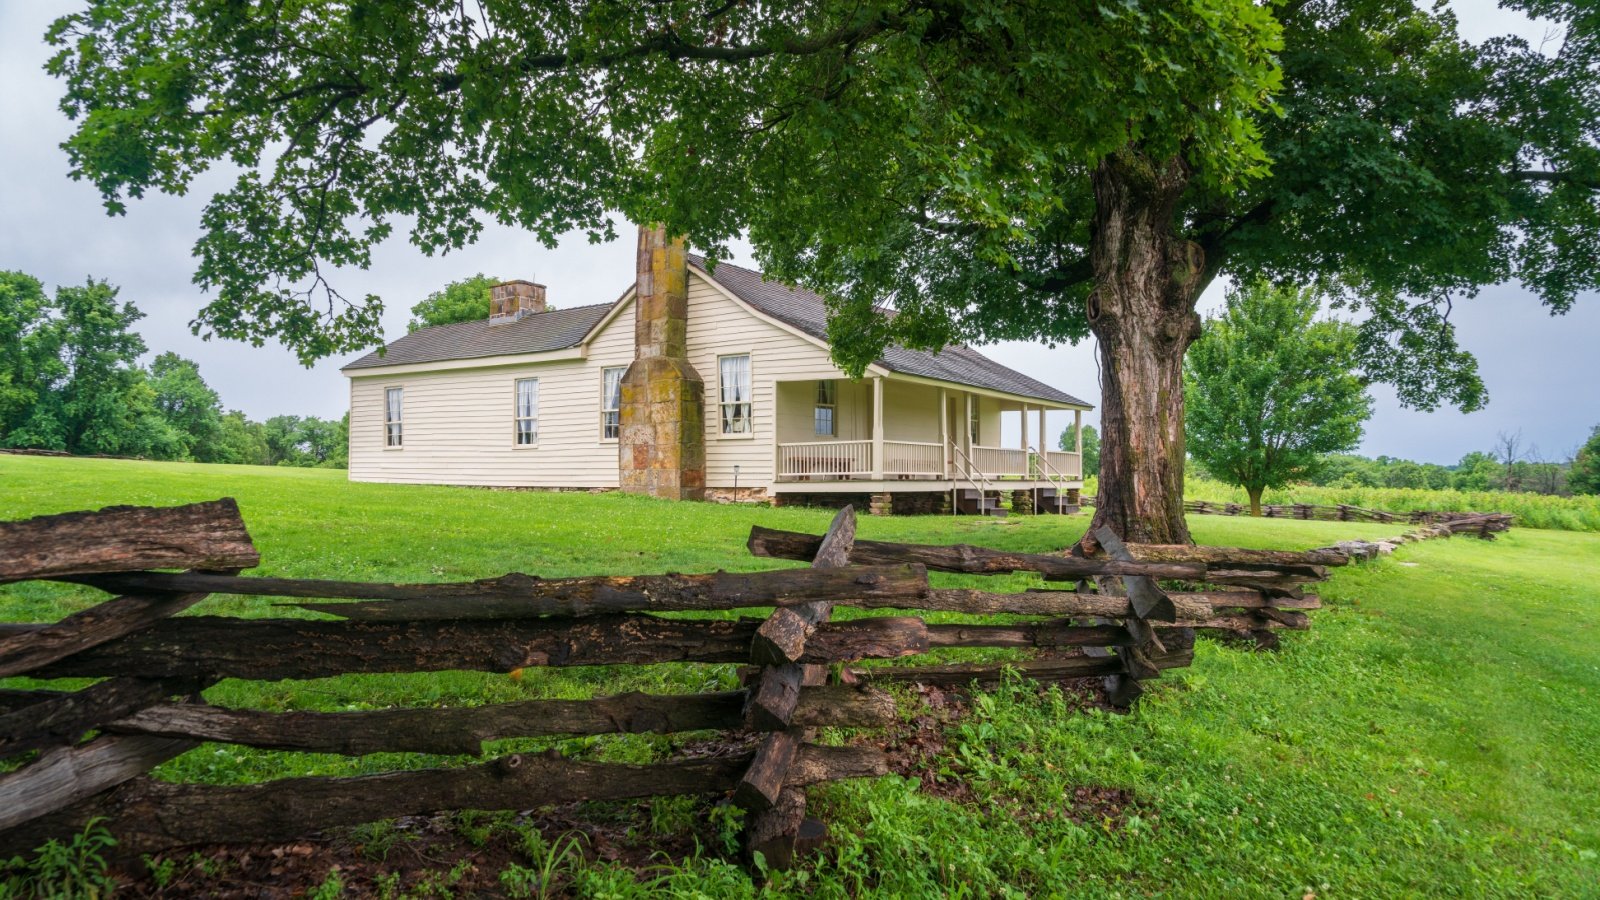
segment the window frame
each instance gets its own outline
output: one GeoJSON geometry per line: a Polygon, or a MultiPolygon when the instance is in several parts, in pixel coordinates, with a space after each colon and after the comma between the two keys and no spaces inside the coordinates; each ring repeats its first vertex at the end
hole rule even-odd
{"type": "Polygon", "coordinates": [[[619,443],[620,437],[621,383],[628,367],[624,366],[605,366],[601,368],[600,405],[600,413],[599,417],[600,429],[599,439],[602,444],[619,443]],[[608,407],[607,384],[607,372],[618,371],[616,396],[617,404],[616,408],[608,407]],[[606,436],[609,425],[608,414],[616,412],[616,436],[606,436]]]}
{"type": "Polygon", "coordinates": [[[514,449],[533,449],[539,447],[540,439],[539,407],[540,403],[540,378],[535,376],[513,378],[513,440],[512,445],[514,449]],[[531,415],[523,415],[522,398],[522,386],[525,382],[533,384],[531,415]],[[531,440],[526,442],[522,441],[523,433],[523,422],[531,422],[531,440]]]}
{"type": "Polygon", "coordinates": [[[754,390],[755,386],[754,355],[748,351],[740,353],[720,354],[716,357],[717,363],[717,382],[716,429],[718,439],[735,440],[744,440],[753,439],[755,435],[754,420],[754,390]],[[746,360],[746,369],[748,398],[743,401],[724,401],[724,360],[742,358],[746,360]],[[730,406],[743,406],[747,408],[745,418],[746,430],[741,432],[725,430],[726,420],[724,416],[724,408],[730,406]]]}
{"type": "Polygon", "coordinates": [[[818,379],[813,407],[813,436],[838,438],[837,408],[838,404],[838,388],[837,381],[833,379],[818,379]],[[818,430],[819,416],[823,410],[827,410],[828,431],[818,430]]]}
{"type": "Polygon", "coordinates": [[[384,404],[384,450],[404,450],[404,385],[385,385],[383,394],[384,404]],[[391,397],[397,397],[399,402],[391,403],[391,397]]]}
{"type": "Polygon", "coordinates": [[[980,442],[981,406],[978,398],[974,397],[969,407],[968,424],[968,432],[969,446],[982,446],[980,442]]]}

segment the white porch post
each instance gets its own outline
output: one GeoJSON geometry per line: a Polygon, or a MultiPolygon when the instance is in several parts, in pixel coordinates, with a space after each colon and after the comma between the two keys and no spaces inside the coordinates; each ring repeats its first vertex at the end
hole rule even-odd
{"type": "Polygon", "coordinates": [[[964,395],[965,399],[964,417],[961,426],[966,457],[969,469],[972,468],[972,462],[974,450],[974,442],[971,425],[973,410],[973,395],[969,392],[964,395]]]}
{"type": "Polygon", "coordinates": [[[1021,428],[1022,448],[1025,452],[1031,449],[1030,436],[1030,431],[1028,419],[1029,407],[1024,402],[1021,406],[1021,428]]]}
{"type": "Polygon", "coordinates": [[[948,409],[947,389],[940,388],[938,392],[938,414],[940,426],[941,464],[941,475],[948,476],[950,472],[950,459],[948,409]]]}
{"type": "Polygon", "coordinates": [[[880,376],[873,379],[872,479],[876,481],[883,478],[883,464],[884,378],[880,376]]]}
{"type": "Polygon", "coordinates": [[[1082,409],[1074,409],[1074,418],[1075,451],[1078,455],[1078,470],[1077,475],[1080,480],[1084,477],[1084,471],[1082,454],[1083,450],[1083,440],[1082,409]]]}

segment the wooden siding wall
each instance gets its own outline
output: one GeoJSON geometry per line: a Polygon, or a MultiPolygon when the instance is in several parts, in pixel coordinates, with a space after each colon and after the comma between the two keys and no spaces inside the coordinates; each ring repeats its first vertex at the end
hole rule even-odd
{"type": "MultiPolygon", "coordinates": [[[[617,486],[616,443],[600,440],[601,370],[608,366],[626,366],[633,358],[633,319],[631,303],[591,341],[586,359],[396,375],[359,375],[351,379],[350,480],[365,481],[568,488],[613,487],[617,486]],[[516,379],[539,377],[539,445],[525,448],[513,445],[513,393],[516,379]],[[384,389],[395,386],[404,387],[404,447],[387,450],[383,440],[384,389]]],[[[688,341],[690,360],[706,384],[707,485],[726,488],[734,484],[733,465],[740,465],[739,485],[756,486],[771,482],[776,421],[775,382],[843,378],[825,349],[752,315],[691,269],[689,288],[688,341]],[[754,433],[749,436],[722,436],[718,411],[718,356],[744,353],[752,355],[754,433]]],[[[850,405],[851,413],[840,417],[841,428],[866,438],[870,424],[870,385],[840,384],[840,408],[850,405]]],[[[799,409],[805,436],[812,432],[809,394],[799,409]]]]}
{"type": "Polygon", "coordinates": [[[390,376],[359,376],[351,382],[350,480],[366,481],[532,487],[613,487],[617,486],[616,441],[601,441],[600,406],[603,367],[627,365],[633,358],[631,314],[624,310],[593,342],[586,359],[390,376]],[[529,377],[539,377],[539,444],[520,448],[513,444],[514,381],[529,377]],[[404,387],[404,447],[388,450],[383,443],[383,389],[394,386],[404,387]]]}

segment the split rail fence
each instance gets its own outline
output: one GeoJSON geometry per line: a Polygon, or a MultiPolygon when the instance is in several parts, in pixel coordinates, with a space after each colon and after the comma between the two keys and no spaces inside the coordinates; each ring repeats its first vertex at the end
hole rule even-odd
{"type": "Polygon", "coordinates": [[[0,756],[13,767],[0,776],[0,856],[26,852],[98,818],[117,840],[122,860],[188,845],[296,840],[338,826],[460,809],[524,810],[558,802],[722,793],[748,811],[745,845],[779,867],[826,836],[825,826],[805,815],[807,786],[887,772],[883,751],[869,746],[823,746],[812,741],[816,727],[875,729],[897,722],[896,703],[882,683],[995,684],[1009,667],[1040,681],[1102,677],[1111,703],[1126,706],[1163,670],[1191,663],[1195,631],[1218,631],[1272,644],[1277,630],[1304,628],[1320,601],[1304,589],[1351,558],[1336,548],[1302,553],[1182,546],[1126,545],[1102,528],[1103,559],[1012,553],[978,547],[900,544],[855,539],[855,512],[842,509],[824,536],[753,528],[747,547],[755,556],[809,562],[809,569],[547,579],[517,574],[460,584],[390,584],[240,576],[260,558],[232,499],[162,509],[123,507],[0,524],[0,584],[46,579],[94,586],[117,596],[51,624],[0,624],[0,677],[100,679],[78,690],[0,689],[0,756]],[[310,679],[344,674],[469,670],[503,672],[542,666],[648,665],[660,663],[745,664],[745,689],[689,695],[628,694],[585,700],[535,700],[462,708],[420,708],[341,712],[273,712],[210,705],[200,693],[221,679],[310,679]],[[233,787],[162,782],[148,772],[205,741],[347,756],[393,751],[482,756],[482,742],[510,738],[704,730],[742,732],[760,738],[754,751],[627,766],[548,755],[506,754],[477,764],[348,777],[301,777],[233,787]],[[176,614],[215,594],[279,597],[333,618],[247,618],[176,614]],[[929,587],[928,571],[994,575],[1031,571],[1066,588],[1010,593],[929,587]],[[935,624],[904,614],[830,620],[839,604],[865,609],[1029,616],[1007,624],[935,624]],[[969,664],[907,659],[954,647],[1025,648],[1044,652],[1022,662],[969,664]],[[762,618],[674,619],[657,612],[774,608],[762,618]]]}
{"type": "MultiPolygon", "coordinates": [[[[1395,513],[1347,505],[1284,504],[1280,505],[1262,504],[1261,517],[1309,520],[1390,523],[1445,526],[1454,534],[1472,534],[1492,539],[1492,534],[1509,530],[1515,520],[1512,514],[1456,511],[1415,511],[1395,513]]],[[[1249,516],[1251,508],[1246,504],[1186,499],[1184,506],[1186,513],[1233,516],[1249,516]]],[[[1096,497],[1083,498],[1083,505],[1094,505],[1096,497]]]]}

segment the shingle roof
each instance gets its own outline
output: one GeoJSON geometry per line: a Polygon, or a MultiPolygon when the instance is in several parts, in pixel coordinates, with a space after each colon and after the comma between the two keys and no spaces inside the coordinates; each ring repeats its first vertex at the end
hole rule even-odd
{"type": "MultiPolygon", "coordinates": [[[[963,345],[951,345],[940,351],[923,351],[892,345],[886,348],[879,364],[891,371],[1088,408],[1090,404],[1037,380],[1002,365],[963,345]]],[[[731,293],[761,312],[819,339],[826,340],[827,308],[824,300],[817,294],[766,279],[762,273],[723,262],[716,266],[714,273],[708,270],[703,257],[691,253],[689,262],[731,293]]]]}
{"type": "Polygon", "coordinates": [[[373,367],[542,352],[564,349],[577,345],[615,304],[611,303],[559,309],[525,316],[514,322],[490,325],[487,319],[461,323],[421,328],[389,344],[381,351],[374,351],[343,366],[342,371],[373,367]]]}
{"type": "MultiPolygon", "coordinates": [[[[486,320],[422,328],[343,366],[342,371],[385,366],[554,351],[576,346],[622,298],[612,303],[566,308],[526,316],[516,322],[492,325],[486,320]]],[[[952,345],[940,351],[921,351],[893,345],[887,347],[879,364],[890,371],[1089,408],[1086,402],[998,363],[963,345],[952,345]]],[[[723,262],[711,273],[702,256],[689,254],[689,263],[754,309],[826,342],[827,306],[819,295],[766,279],[762,273],[723,262]]]]}

